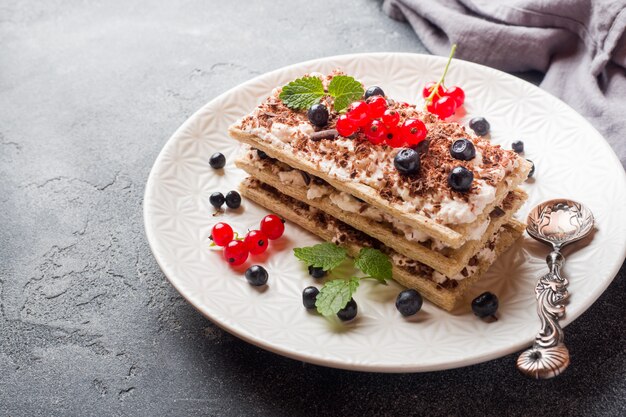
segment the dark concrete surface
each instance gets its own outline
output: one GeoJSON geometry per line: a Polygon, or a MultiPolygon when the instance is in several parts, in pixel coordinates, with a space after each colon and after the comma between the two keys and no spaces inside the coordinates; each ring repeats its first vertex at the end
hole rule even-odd
{"type": "MultiPolygon", "coordinates": [[[[0,7],[0,416],[98,415],[331,416],[485,415],[502,416],[624,416],[626,392],[625,268],[598,302],[566,331],[574,365],[558,379],[539,383],[525,379],[513,369],[514,356],[467,368],[427,374],[385,375],[349,372],[304,364],[260,350],[218,329],[186,303],[165,279],[152,256],[144,235],[141,207],[145,181],[154,160],[171,133],[198,108],[218,94],[254,76],[285,65],[322,56],[365,51],[426,51],[409,27],[383,16],[378,1],[185,1],[175,2],[121,1],[2,1],[0,7]]],[[[523,74],[536,83],[541,79],[537,74],[523,74]]]]}

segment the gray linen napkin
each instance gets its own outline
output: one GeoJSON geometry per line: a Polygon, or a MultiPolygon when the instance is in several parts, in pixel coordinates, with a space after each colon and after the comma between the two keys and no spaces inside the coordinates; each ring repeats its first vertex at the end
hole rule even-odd
{"type": "Polygon", "coordinates": [[[626,169],[626,0],[384,0],[383,10],[393,18],[408,21],[428,49],[435,54],[447,55],[452,43],[458,43],[456,57],[483,64],[506,71],[521,71],[536,70],[546,73],[540,87],[560,98],[586,117],[606,138],[626,169]]]}

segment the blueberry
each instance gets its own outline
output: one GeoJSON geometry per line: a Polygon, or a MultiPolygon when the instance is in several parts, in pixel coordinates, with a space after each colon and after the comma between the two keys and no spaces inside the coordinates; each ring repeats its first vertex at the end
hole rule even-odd
{"type": "Polygon", "coordinates": [[[315,126],[319,127],[323,127],[327,125],[329,117],[329,113],[327,107],[323,104],[313,104],[309,109],[307,113],[308,118],[311,123],[315,126]]]}
{"type": "Polygon", "coordinates": [[[427,153],[429,148],[430,140],[423,140],[419,142],[420,143],[411,147],[411,148],[417,151],[419,155],[425,154],[427,153]]]}
{"type": "Polygon", "coordinates": [[[404,148],[399,151],[396,155],[394,159],[394,165],[398,171],[402,174],[408,175],[412,175],[418,172],[420,168],[420,164],[419,153],[415,150],[411,148],[404,148]]]}
{"type": "Polygon", "coordinates": [[[319,291],[316,287],[312,286],[308,286],[310,287],[305,288],[302,293],[302,299],[304,307],[308,309],[312,309],[315,308],[316,299],[319,293],[319,291]]]}
{"type": "Polygon", "coordinates": [[[210,158],[209,163],[212,168],[216,169],[220,169],[224,167],[226,162],[225,156],[221,153],[218,152],[213,154],[210,158]]]}
{"type": "Polygon", "coordinates": [[[314,278],[322,278],[326,275],[326,271],[322,270],[324,269],[320,267],[317,267],[309,266],[308,269],[310,275],[314,278]]]}
{"type": "Polygon", "coordinates": [[[232,209],[235,209],[240,207],[241,203],[241,198],[240,194],[236,191],[231,191],[226,194],[225,198],[225,202],[228,207],[232,209]]]}
{"type": "Polygon", "coordinates": [[[344,308],[340,310],[337,314],[340,320],[344,321],[348,321],[353,319],[356,317],[358,309],[357,304],[354,299],[351,298],[350,300],[344,308]]]}
{"type": "Polygon", "coordinates": [[[457,167],[453,168],[448,177],[448,183],[451,188],[456,191],[463,192],[468,192],[471,186],[473,179],[473,173],[469,170],[461,165],[457,167]]]}
{"type": "Polygon", "coordinates": [[[398,311],[404,316],[410,316],[415,314],[421,309],[423,302],[422,296],[414,289],[408,289],[399,293],[396,300],[395,304],[398,311]]]}
{"type": "Polygon", "coordinates": [[[245,277],[249,284],[255,286],[261,286],[266,284],[268,279],[268,274],[267,270],[263,267],[259,265],[254,265],[247,269],[245,273],[245,277]]]}
{"type": "Polygon", "coordinates": [[[215,207],[217,209],[221,208],[225,201],[225,199],[224,195],[220,192],[214,192],[216,193],[212,193],[209,199],[211,205],[215,207]]]}
{"type": "Polygon", "coordinates": [[[523,153],[524,151],[524,145],[523,141],[519,140],[512,143],[512,150],[517,153],[523,153]]]}
{"type": "Polygon", "coordinates": [[[488,134],[490,130],[490,125],[488,121],[483,117],[473,117],[469,123],[469,127],[479,136],[484,136],[488,134]]]}
{"type": "Polygon", "coordinates": [[[474,158],[476,154],[475,148],[472,142],[465,138],[454,141],[450,148],[450,152],[452,157],[456,159],[461,160],[468,161],[474,158]]]}
{"type": "Polygon", "coordinates": [[[471,305],[473,311],[475,315],[481,318],[492,316],[496,313],[499,304],[498,299],[496,295],[490,292],[485,292],[473,300],[471,305]]]}
{"type": "Polygon", "coordinates": [[[384,98],[385,94],[384,91],[379,87],[377,86],[373,86],[369,88],[365,91],[364,98],[366,100],[371,97],[374,96],[383,96],[384,98]]]}
{"type": "Polygon", "coordinates": [[[256,150],[258,157],[262,160],[267,159],[269,157],[264,151],[258,149],[256,150]]]}
{"type": "Polygon", "coordinates": [[[535,166],[534,162],[528,159],[526,160],[532,164],[530,165],[532,165],[528,175],[528,178],[532,177],[534,175],[535,171],[535,166]]]}

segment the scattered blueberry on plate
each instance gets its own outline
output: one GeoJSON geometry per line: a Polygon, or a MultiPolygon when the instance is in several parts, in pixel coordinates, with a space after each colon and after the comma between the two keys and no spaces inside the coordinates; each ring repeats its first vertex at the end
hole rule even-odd
{"type": "Polygon", "coordinates": [[[221,208],[225,201],[225,199],[224,195],[220,192],[216,192],[212,193],[209,199],[210,204],[214,207],[214,208],[219,209],[221,208]]]}
{"type": "Polygon", "coordinates": [[[302,299],[304,307],[308,309],[311,309],[315,308],[315,305],[317,297],[319,293],[319,291],[317,288],[313,286],[309,286],[304,289],[302,293],[302,299]]]}
{"type": "Polygon", "coordinates": [[[356,317],[358,309],[357,304],[353,298],[351,298],[347,305],[337,313],[338,318],[343,321],[348,321],[353,319],[356,317]]]}
{"type": "Polygon", "coordinates": [[[474,131],[477,136],[483,136],[487,135],[490,131],[490,125],[488,121],[483,117],[473,117],[469,123],[469,127],[474,131]]]}
{"type": "Polygon", "coordinates": [[[267,270],[263,267],[259,265],[254,265],[247,269],[245,273],[245,277],[249,284],[255,286],[261,286],[266,284],[268,279],[268,274],[267,270]]]}
{"type": "Polygon", "coordinates": [[[475,315],[481,318],[489,317],[490,316],[494,316],[497,311],[499,304],[498,297],[494,294],[490,292],[484,292],[473,300],[471,306],[473,311],[475,315]]]}
{"type": "Polygon", "coordinates": [[[228,207],[232,209],[235,209],[240,207],[241,203],[241,198],[240,194],[236,191],[231,191],[226,194],[225,198],[225,202],[228,207]]]}
{"type": "Polygon", "coordinates": [[[320,267],[316,267],[310,266],[308,268],[309,273],[312,277],[317,279],[322,278],[326,275],[326,271],[322,270],[324,269],[320,267]]]}
{"type": "Polygon", "coordinates": [[[214,169],[219,169],[224,168],[226,161],[225,156],[221,153],[218,152],[213,154],[210,158],[209,162],[210,166],[214,169]]]}
{"type": "Polygon", "coordinates": [[[399,293],[396,299],[395,305],[398,311],[405,317],[414,315],[421,309],[423,302],[422,296],[416,290],[412,289],[408,289],[399,293]]]}
{"type": "Polygon", "coordinates": [[[512,150],[517,153],[519,154],[524,152],[524,145],[523,141],[519,140],[512,143],[512,150]]]}

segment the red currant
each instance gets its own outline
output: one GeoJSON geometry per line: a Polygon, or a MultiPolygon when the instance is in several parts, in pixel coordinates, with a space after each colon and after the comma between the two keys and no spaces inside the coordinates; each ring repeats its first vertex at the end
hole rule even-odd
{"type": "Polygon", "coordinates": [[[275,214],[271,214],[266,216],[261,220],[260,227],[261,231],[271,240],[278,239],[283,235],[285,227],[282,219],[275,214]]]}
{"type": "Polygon", "coordinates": [[[210,237],[217,246],[225,246],[233,240],[234,234],[232,228],[228,224],[220,222],[215,225],[212,229],[211,235],[210,237]]]}
{"type": "Polygon", "coordinates": [[[425,125],[421,120],[409,118],[405,120],[400,130],[400,135],[403,141],[410,146],[416,145],[423,140],[424,140],[427,134],[427,130],[425,125]]]}
{"type": "Polygon", "coordinates": [[[236,266],[243,264],[247,260],[249,253],[248,247],[243,241],[237,240],[233,240],[227,244],[224,248],[223,253],[224,257],[230,265],[236,266]]]}
{"type": "Polygon", "coordinates": [[[258,230],[250,230],[247,234],[244,241],[250,253],[255,255],[260,254],[266,251],[268,247],[269,242],[267,236],[262,231],[258,230]]]}
{"type": "Polygon", "coordinates": [[[465,97],[465,93],[464,92],[461,88],[457,86],[453,86],[446,90],[445,96],[446,95],[453,98],[456,104],[457,108],[462,106],[464,102],[465,97]]]}
{"type": "Polygon", "coordinates": [[[388,128],[397,126],[400,120],[400,115],[396,110],[388,109],[387,109],[382,116],[382,120],[383,122],[388,128]]]}
{"type": "Polygon", "coordinates": [[[455,102],[453,98],[448,96],[444,96],[437,101],[433,105],[433,113],[439,116],[440,119],[445,119],[453,115],[457,107],[455,102]]]}
{"type": "Polygon", "coordinates": [[[377,145],[381,144],[385,139],[387,133],[387,129],[383,123],[379,120],[373,120],[370,124],[365,130],[365,134],[368,139],[372,144],[377,145]]]}
{"type": "Polygon", "coordinates": [[[363,101],[356,101],[351,103],[348,109],[347,116],[350,121],[354,124],[359,127],[365,126],[371,118],[369,114],[369,108],[367,103],[363,101]]]}
{"type": "Polygon", "coordinates": [[[357,131],[358,127],[349,119],[347,115],[342,115],[338,117],[336,124],[336,129],[340,136],[346,137],[350,137],[352,135],[357,131]]]}
{"type": "Polygon", "coordinates": [[[389,129],[386,137],[386,141],[387,145],[388,145],[395,148],[401,147],[405,144],[400,134],[400,127],[397,126],[389,129]]]}
{"type": "MultiPolygon", "coordinates": [[[[428,98],[431,94],[434,88],[437,83],[432,81],[427,83],[426,84],[422,92],[423,99],[424,98],[428,98]]],[[[437,92],[433,98],[434,99],[444,96],[445,92],[445,91],[441,83],[438,87],[437,92]]]]}
{"type": "Polygon", "coordinates": [[[372,119],[377,119],[382,117],[387,108],[387,100],[383,97],[378,95],[372,97],[367,100],[369,117],[372,119]]]}

